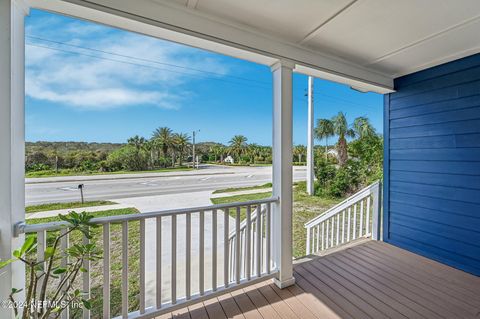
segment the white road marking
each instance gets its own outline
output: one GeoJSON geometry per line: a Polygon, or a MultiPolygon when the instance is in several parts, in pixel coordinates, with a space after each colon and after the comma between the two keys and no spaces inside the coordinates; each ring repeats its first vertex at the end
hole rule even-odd
{"type": "Polygon", "coordinates": [[[78,187],[68,186],[69,187],[64,187],[58,188],[59,190],[70,191],[74,191],[78,190],[78,187]]]}

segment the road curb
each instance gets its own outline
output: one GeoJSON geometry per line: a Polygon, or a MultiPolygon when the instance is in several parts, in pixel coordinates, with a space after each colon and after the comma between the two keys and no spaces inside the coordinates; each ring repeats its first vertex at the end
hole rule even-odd
{"type": "Polygon", "coordinates": [[[47,183],[70,182],[96,181],[115,180],[133,179],[150,178],[174,177],[193,176],[219,175],[229,175],[236,174],[236,172],[218,172],[216,173],[211,173],[183,174],[161,175],[134,176],[125,176],[115,177],[111,176],[98,178],[83,178],[86,176],[72,176],[72,178],[44,181],[37,181],[33,180],[25,181],[25,184],[43,184],[47,183]]]}

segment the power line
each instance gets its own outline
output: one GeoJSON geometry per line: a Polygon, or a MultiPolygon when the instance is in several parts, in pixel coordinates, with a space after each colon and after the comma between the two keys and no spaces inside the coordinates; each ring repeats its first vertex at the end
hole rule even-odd
{"type": "Polygon", "coordinates": [[[40,44],[27,43],[26,45],[48,49],[57,51],[71,54],[75,54],[108,61],[126,64],[147,68],[165,71],[202,79],[209,78],[213,80],[241,85],[249,86],[257,88],[266,89],[270,89],[267,87],[261,86],[248,83],[241,83],[215,77],[203,76],[202,75],[189,73],[178,71],[161,68],[148,65],[131,62],[114,59],[93,55],[72,51],[52,47],[48,46],[38,45],[40,44]]]}
{"type": "Polygon", "coordinates": [[[195,71],[196,72],[204,73],[224,77],[228,77],[237,79],[245,81],[254,82],[261,84],[270,84],[267,82],[261,81],[253,79],[236,76],[230,75],[226,75],[221,73],[209,71],[204,70],[165,62],[161,62],[156,60],[148,59],[126,55],[94,48],[71,44],[69,43],[47,39],[35,36],[27,35],[26,38],[48,42],[80,49],[92,51],[110,55],[131,59],[140,61],[145,62],[152,63],[178,68],[195,71]]]}
{"type": "MultiPolygon", "coordinates": [[[[26,38],[48,42],[91,51],[139,61],[158,64],[181,69],[190,70],[196,72],[214,75],[215,77],[178,71],[162,68],[155,67],[153,66],[115,59],[73,51],[58,48],[50,46],[31,43],[27,43],[27,45],[54,50],[61,52],[80,55],[114,62],[121,63],[165,71],[203,79],[208,78],[219,81],[242,85],[269,90],[271,88],[250,83],[237,82],[225,80],[224,77],[262,84],[269,84],[269,83],[252,79],[218,73],[174,64],[136,57],[116,53],[93,48],[86,47],[58,41],[43,38],[35,36],[27,35],[26,38]],[[218,76],[222,77],[222,79],[216,77],[218,76]]],[[[340,101],[363,108],[369,108],[373,110],[378,110],[372,106],[359,104],[348,100],[322,93],[316,93],[328,98],[340,101]]],[[[296,101],[301,99],[295,98],[296,101]]]]}

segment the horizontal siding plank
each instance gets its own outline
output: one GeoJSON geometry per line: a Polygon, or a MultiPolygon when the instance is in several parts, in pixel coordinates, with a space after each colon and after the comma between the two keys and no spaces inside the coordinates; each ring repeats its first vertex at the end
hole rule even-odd
{"type": "Polygon", "coordinates": [[[413,85],[417,85],[421,82],[426,81],[447,75],[453,73],[459,72],[480,66],[480,55],[476,54],[457,60],[424,70],[400,77],[400,78],[395,79],[395,87],[397,91],[401,88],[406,88],[413,85]]]}
{"type": "Polygon", "coordinates": [[[441,76],[433,78],[431,80],[418,83],[414,86],[405,87],[405,88],[392,94],[392,100],[398,100],[408,98],[414,98],[416,95],[434,90],[442,89],[467,83],[478,80],[478,75],[480,72],[480,67],[476,66],[465,70],[462,72],[454,72],[441,76]]]}
{"type": "MultiPolygon", "coordinates": [[[[480,215],[476,217],[456,214],[453,212],[444,212],[437,210],[417,206],[413,203],[409,204],[405,203],[392,201],[390,205],[390,210],[408,217],[421,219],[431,223],[438,223],[451,226],[451,228],[461,229],[467,232],[477,232],[477,234],[480,238],[480,233],[478,233],[478,224],[480,217],[480,215]],[[455,225],[451,225],[452,218],[455,218],[455,225]]],[[[480,240],[477,244],[480,245],[480,240]]]]}
{"type": "Polygon", "coordinates": [[[440,234],[444,237],[451,239],[449,240],[457,241],[480,248],[480,234],[473,230],[467,230],[453,226],[449,224],[442,224],[436,221],[431,221],[415,216],[410,216],[402,214],[406,211],[401,212],[397,210],[392,209],[393,214],[390,223],[396,224],[420,231],[428,230],[429,233],[440,234]]]}
{"type": "Polygon", "coordinates": [[[480,204],[480,190],[462,189],[451,187],[432,185],[421,184],[409,182],[400,182],[391,180],[390,183],[391,190],[399,192],[413,194],[417,194],[427,196],[434,198],[440,198],[453,200],[466,202],[471,203],[480,204]]]}
{"type": "Polygon", "coordinates": [[[454,120],[457,121],[465,120],[480,119],[480,107],[476,107],[472,108],[450,111],[414,116],[406,118],[395,119],[390,121],[390,128],[408,127],[415,126],[450,122],[454,120]]]}
{"type": "Polygon", "coordinates": [[[390,138],[410,138],[432,136],[438,136],[454,134],[463,134],[478,133],[480,126],[480,119],[470,120],[454,121],[446,123],[439,123],[420,126],[416,126],[396,128],[390,130],[390,138]]]}
{"type": "Polygon", "coordinates": [[[415,95],[415,96],[407,98],[395,100],[391,100],[390,104],[391,106],[391,110],[395,110],[414,106],[426,104],[439,102],[448,100],[452,100],[461,98],[480,94],[480,80],[461,85],[451,86],[447,88],[442,88],[435,90],[415,95]]]}
{"type": "Polygon", "coordinates": [[[480,96],[477,95],[467,97],[458,99],[444,101],[405,108],[390,111],[390,119],[396,119],[409,117],[421,115],[455,110],[459,110],[474,107],[478,107],[480,104],[480,96]]]}
{"type": "Polygon", "coordinates": [[[390,167],[391,172],[394,171],[404,171],[413,172],[432,173],[453,174],[477,176],[480,176],[480,162],[445,161],[409,161],[397,160],[391,162],[390,167]]]}
{"type": "Polygon", "coordinates": [[[391,181],[407,182],[411,182],[415,183],[417,180],[423,184],[436,185],[440,186],[455,187],[463,188],[480,190],[480,176],[472,176],[458,175],[437,173],[421,172],[390,171],[390,177],[391,181]]]}
{"type": "Polygon", "coordinates": [[[390,160],[420,160],[443,161],[469,161],[480,162],[480,148],[466,148],[460,149],[452,148],[450,149],[413,149],[391,150],[390,153],[390,160]]]}
{"type": "Polygon", "coordinates": [[[414,193],[403,193],[394,191],[390,191],[391,204],[394,202],[399,203],[403,203],[406,205],[413,205],[416,207],[420,207],[435,210],[440,212],[451,213],[455,215],[469,216],[471,217],[478,218],[480,214],[480,206],[479,204],[450,200],[443,198],[435,198],[424,196],[414,193]]]}

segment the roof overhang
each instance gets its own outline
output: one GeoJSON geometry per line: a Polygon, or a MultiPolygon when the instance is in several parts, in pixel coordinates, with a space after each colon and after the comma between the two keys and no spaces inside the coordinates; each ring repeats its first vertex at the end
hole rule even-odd
{"type": "Polygon", "coordinates": [[[271,66],[279,60],[287,60],[294,63],[297,72],[346,84],[358,90],[382,93],[392,92],[394,78],[480,51],[480,39],[474,36],[480,25],[480,2],[473,0],[459,0],[453,5],[448,1],[426,0],[413,4],[409,1],[349,0],[305,0],[285,1],[263,0],[96,0],[30,0],[31,6],[116,27],[271,66]]]}

